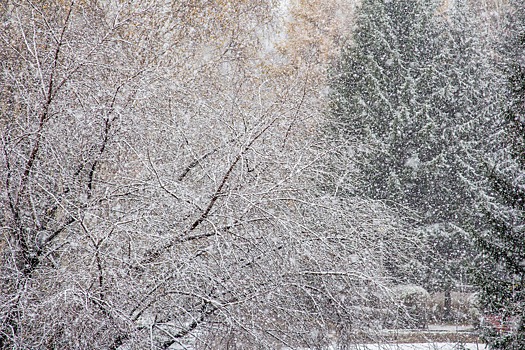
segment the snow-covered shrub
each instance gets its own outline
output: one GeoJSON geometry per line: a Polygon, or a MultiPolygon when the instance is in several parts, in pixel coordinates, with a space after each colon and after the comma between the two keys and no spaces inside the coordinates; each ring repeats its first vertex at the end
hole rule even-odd
{"type": "Polygon", "coordinates": [[[429,293],[422,287],[414,285],[399,285],[392,288],[392,290],[399,306],[397,314],[391,325],[397,328],[426,328],[428,320],[427,315],[427,308],[426,306],[430,297],[429,293]]]}

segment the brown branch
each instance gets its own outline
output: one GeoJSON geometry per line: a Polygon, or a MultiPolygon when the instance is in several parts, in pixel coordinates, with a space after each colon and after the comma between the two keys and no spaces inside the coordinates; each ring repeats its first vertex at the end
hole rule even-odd
{"type": "Polygon", "coordinates": [[[214,149],[206,153],[202,156],[200,158],[196,159],[188,165],[177,179],[177,181],[181,182],[186,176],[189,172],[189,171],[195,167],[208,157],[214,153],[219,149],[217,148],[214,149]]]}
{"type": "MultiPolygon", "coordinates": [[[[170,240],[164,244],[146,253],[146,257],[141,262],[142,264],[154,262],[161,254],[169,249],[177,243],[186,241],[187,235],[196,229],[202,222],[206,220],[222,193],[223,188],[227,183],[233,170],[245,154],[250,150],[252,145],[274,124],[277,119],[273,119],[270,123],[260,130],[244,148],[239,153],[231,164],[226,172],[223,176],[219,185],[211,197],[204,211],[200,215],[181,235],[170,240]]],[[[199,238],[213,236],[217,233],[213,232],[199,236],[199,238]]]]}
{"type": "Polygon", "coordinates": [[[63,44],[63,40],[70,18],[73,6],[73,1],[66,16],[65,22],[60,35],[60,38],[57,43],[54,54],[53,65],[50,73],[45,101],[39,119],[39,124],[36,136],[37,138],[28,158],[20,183],[20,187],[17,198],[15,203],[15,207],[18,212],[18,205],[19,207],[20,198],[24,192],[27,185],[28,179],[39,150],[43,131],[45,124],[48,120],[50,107],[53,101],[53,97],[55,94],[53,85],[58,64],[60,52],[63,44]]]}
{"type": "Polygon", "coordinates": [[[88,189],[88,198],[91,198],[92,194],[94,178],[94,175],[97,167],[100,162],[100,159],[106,148],[107,144],[109,140],[109,133],[111,128],[111,124],[109,118],[104,119],[104,127],[102,143],[98,151],[98,153],[89,170],[88,175],[87,185],[88,189]]]}
{"type": "Polygon", "coordinates": [[[242,158],[250,149],[254,142],[266,131],[272,126],[275,121],[275,119],[270,123],[257,134],[244,148],[236,157],[223,177],[221,182],[219,186],[211,198],[209,203],[205,210],[201,215],[190,227],[187,233],[192,231],[196,228],[207,218],[209,214],[222,192],[223,187],[225,186],[230,176],[234,169],[237,164],[242,158]]]}
{"type": "Polygon", "coordinates": [[[283,141],[282,147],[284,148],[288,139],[289,135],[291,132],[293,126],[296,122],[298,118],[300,110],[304,103],[306,97],[308,80],[308,76],[307,76],[304,84],[301,99],[297,107],[296,107],[294,115],[290,124],[286,131],[283,141]]]}
{"type": "Polygon", "coordinates": [[[201,309],[201,313],[199,318],[194,320],[191,324],[177,333],[177,334],[173,335],[171,340],[163,342],[161,346],[162,349],[167,349],[176,342],[176,339],[182,338],[190,333],[194,330],[210,316],[218,310],[218,307],[208,302],[203,304],[201,309]]]}
{"type": "MultiPolygon", "coordinates": [[[[12,213],[15,223],[18,223],[19,217],[18,211],[15,205],[15,201],[10,190],[11,184],[11,180],[10,182],[12,172],[8,154],[6,146],[7,142],[2,134],[2,142],[4,154],[5,161],[6,175],[5,186],[5,190],[7,194],[10,209],[12,213]]],[[[8,133],[6,130],[6,136],[8,133]]]]}

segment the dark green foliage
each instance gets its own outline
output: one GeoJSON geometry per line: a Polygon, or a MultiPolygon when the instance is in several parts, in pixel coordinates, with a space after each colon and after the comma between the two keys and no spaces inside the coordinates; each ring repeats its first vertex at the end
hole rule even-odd
{"type": "Polygon", "coordinates": [[[412,180],[401,188],[399,177],[411,178],[414,168],[405,165],[421,143],[421,138],[426,132],[425,127],[428,123],[429,113],[427,96],[421,92],[429,80],[431,62],[435,49],[434,44],[435,30],[430,21],[431,6],[413,0],[405,2],[363,1],[354,38],[354,44],[346,48],[335,78],[333,99],[333,125],[344,138],[356,138],[369,146],[368,151],[360,154],[361,174],[362,174],[360,192],[375,199],[387,199],[399,202],[411,194],[404,195],[404,191],[419,192],[422,197],[425,190],[421,188],[411,189],[412,180]]]}
{"type": "Polygon", "coordinates": [[[474,198],[466,188],[463,178],[468,171],[468,162],[475,159],[469,155],[471,145],[481,137],[478,126],[487,104],[483,89],[487,84],[483,69],[483,54],[475,37],[467,8],[459,6],[442,15],[436,15],[435,2],[415,0],[399,2],[395,1],[369,0],[363,2],[353,43],[347,47],[334,76],[332,103],[332,133],[347,138],[356,139],[368,147],[357,155],[360,171],[358,194],[384,200],[418,211],[426,225],[440,222],[459,221],[474,198]]]}
{"type": "Polygon", "coordinates": [[[475,146],[485,137],[484,117],[490,112],[491,100],[486,94],[491,81],[485,52],[477,35],[466,2],[460,1],[442,13],[437,9],[438,1],[418,0],[400,1],[364,0],[360,9],[353,43],[345,48],[341,61],[334,70],[332,90],[332,121],[330,131],[336,137],[355,141],[359,146],[355,156],[357,165],[356,187],[348,191],[348,195],[358,195],[386,201],[405,215],[415,215],[418,219],[414,226],[427,237],[428,249],[425,255],[423,280],[428,288],[445,290],[462,281],[465,274],[465,262],[473,258],[472,245],[462,228],[470,219],[475,203],[475,197],[467,185],[479,164],[475,146]]]}
{"type": "Polygon", "coordinates": [[[480,302],[485,315],[497,315],[510,324],[510,328],[500,331],[489,326],[485,328],[484,335],[492,349],[507,349],[516,350],[525,348],[525,171],[525,10],[521,1],[513,1],[509,10],[508,26],[505,30],[506,36],[502,36],[505,40],[501,50],[504,69],[503,73],[507,78],[507,85],[502,97],[503,105],[502,121],[497,126],[495,134],[498,148],[493,157],[493,165],[488,172],[487,181],[490,185],[490,189],[486,195],[485,211],[486,229],[474,232],[479,246],[484,254],[476,273],[476,282],[480,289],[480,302]]]}

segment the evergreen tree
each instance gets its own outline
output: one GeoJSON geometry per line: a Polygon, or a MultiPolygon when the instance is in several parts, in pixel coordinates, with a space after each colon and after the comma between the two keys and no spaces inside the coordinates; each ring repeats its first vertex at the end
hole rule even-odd
{"type": "Polygon", "coordinates": [[[426,224],[451,221],[465,206],[465,201],[473,199],[463,184],[459,170],[465,168],[469,157],[462,154],[470,151],[469,146],[479,134],[473,131],[482,108],[484,79],[481,54],[475,39],[466,6],[459,6],[438,16],[434,1],[412,0],[400,2],[383,0],[366,0],[362,4],[353,43],[346,48],[334,79],[332,101],[333,127],[346,138],[356,139],[367,146],[359,155],[361,183],[356,192],[377,199],[382,199],[417,210],[426,224]]]}
{"type": "Polygon", "coordinates": [[[509,14],[506,41],[502,46],[502,58],[505,63],[504,74],[507,78],[507,85],[503,95],[504,112],[500,114],[502,122],[495,126],[496,150],[491,154],[493,158],[487,176],[490,189],[483,195],[486,224],[483,229],[473,232],[484,255],[476,272],[476,282],[480,288],[480,301],[485,315],[500,317],[503,324],[503,330],[490,327],[485,328],[485,336],[492,349],[507,349],[516,350],[525,348],[525,174],[525,19],[525,10],[520,1],[512,1],[509,14]]]}
{"type": "Polygon", "coordinates": [[[434,170],[428,170],[431,175],[430,181],[423,178],[423,184],[430,189],[425,202],[420,203],[421,208],[426,206],[425,216],[428,220],[424,229],[435,254],[429,254],[426,260],[428,270],[426,285],[445,292],[444,319],[451,320],[451,290],[459,285],[468,284],[472,281],[469,270],[478,253],[468,233],[469,227],[479,227],[477,199],[470,189],[473,183],[479,183],[480,160],[483,156],[482,146],[493,131],[486,119],[492,117],[496,108],[493,92],[498,85],[498,79],[489,59],[490,51],[486,40],[479,35],[479,24],[466,1],[455,1],[454,5],[435,18],[440,29],[438,37],[440,48],[433,61],[431,105],[432,125],[428,146],[431,161],[426,163],[435,165],[434,170]]]}
{"type": "Polygon", "coordinates": [[[479,127],[491,103],[484,94],[488,82],[484,54],[476,33],[466,2],[458,0],[452,8],[438,9],[439,2],[423,0],[395,1],[381,0],[364,0],[360,8],[353,43],[346,48],[333,80],[332,111],[332,133],[338,133],[343,138],[356,140],[360,147],[357,156],[359,185],[348,193],[384,200],[406,213],[406,209],[418,215],[417,226],[430,242],[425,281],[427,287],[449,291],[466,270],[461,266],[472,251],[465,231],[459,228],[470,218],[475,199],[465,183],[477,158],[472,149],[485,134],[479,127]]]}
{"type": "Polygon", "coordinates": [[[423,86],[428,82],[432,58],[436,52],[433,38],[436,34],[431,19],[433,7],[418,0],[411,0],[403,2],[376,0],[365,0],[361,6],[354,35],[354,43],[345,48],[342,59],[336,73],[333,98],[333,124],[342,137],[356,139],[367,146],[367,151],[359,153],[361,168],[361,185],[356,189],[360,194],[364,194],[376,199],[387,199],[398,203],[407,202],[403,199],[410,197],[407,183],[402,189],[399,178],[409,178],[419,161],[411,157],[412,153],[421,143],[419,132],[429,119],[428,97],[421,93],[423,86]]]}

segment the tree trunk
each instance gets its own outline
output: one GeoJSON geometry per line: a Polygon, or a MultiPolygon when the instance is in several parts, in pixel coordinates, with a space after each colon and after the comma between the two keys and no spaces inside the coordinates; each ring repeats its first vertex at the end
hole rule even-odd
{"type": "Polygon", "coordinates": [[[450,321],[452,320],[451,303],[451,290],[452,289],[448,288],[445,290],[444,299],[443,317],[443,321],[450,321]]]}

